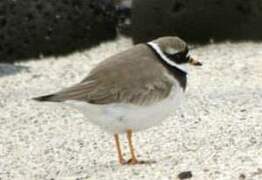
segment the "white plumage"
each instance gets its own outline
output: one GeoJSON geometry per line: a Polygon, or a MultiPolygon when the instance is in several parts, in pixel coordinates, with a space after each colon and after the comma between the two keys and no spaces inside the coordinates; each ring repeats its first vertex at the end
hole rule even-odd
{"type": "Polygon", "coordinates": [[[183,96],[184,92],[176,80],[169,96],[163,100],[150,105],[141,106],[137,105],[119,103],[115,103],[104,105],[97,105],[79,101],[66,101],[65,103],[70,106],[78,110],[85,115],[88,121],[92,122],[94,124],[99,126],[105,130],[110,133],[116,134],[121,133],[125,133],[127,129],[131,129],[137,131],[149,128],[160,123],[168,117],[170,113],[174,112],[177,108],[180,103],[183,96]]]}

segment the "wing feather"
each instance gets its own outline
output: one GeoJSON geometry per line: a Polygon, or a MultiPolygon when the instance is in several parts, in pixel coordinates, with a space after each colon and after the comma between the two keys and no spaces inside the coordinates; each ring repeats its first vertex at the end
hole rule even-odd
{"type": "MultiPolygon", "coordinates": [[[[145,105],[154,103],[167,97],[171,91],[173,84],[173,79],[166,73],[166,70],[161,63],[157,63],[152,54],[140,54],[140,50],[136,52],[136,47],[132,52],[128,51],[101,63],[91,71],[89,75],[84,80],[72,87],[66,89],[54,94],[35,99],[46,101],[59,101],[57,102],[72,100],[84,101],[95,104],[125,103],[128,103],[138,105],[145,105]],[[135,54],[138,58],[133,58],[135,54]]],[[[144,50],[143,52],[151,53],[152,52],[144,50]]],[[[137,49],[146,48],[146,46],[137,49]]]]}

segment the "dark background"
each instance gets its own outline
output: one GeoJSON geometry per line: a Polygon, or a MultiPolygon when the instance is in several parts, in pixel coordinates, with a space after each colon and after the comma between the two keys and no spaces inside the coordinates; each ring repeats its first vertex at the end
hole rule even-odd
{"type": "Polygon", "coordinates": [[[228,40],[233,41],[244,41],[248,40],[257,41],[262,41],[262,0],[157,0],[134,0],[131,6],[131,0],[15,0],[0,0],[0,62],[12,62],[51,55],[56,56],[67,54],[79,50],[87,49],[109,40],[114,40],[118,33],[124,34],[132,37],[134,43],[146,42],[161,36],[173,35],[181,37],[189,43],[207,43],[211,40],[215,42],[228,40]]]}
{"type": "Polygon", "coordinates": [[[103,41],[112,39],[116,37],[116,15],[114,6],[110,0],[19,0],[15,1],[11,0],[0,0],[0,61],[6,61],[11,62],[39,56],[67,54],[75,50],[79,50],[88,48],[98,44],[103,41]]]}
{"type": "Polygon", "coordinates": [[[234,40],[232,41],[249,40],[262,40],[262,0],[133,0],[133,14],[132,19],[133,31],[132,35],[135,43],[148,41],[160,36],[171,35],[178,35],[188,42],[199,43],[207,43],[211,38],[215,41],[234,40]]]}

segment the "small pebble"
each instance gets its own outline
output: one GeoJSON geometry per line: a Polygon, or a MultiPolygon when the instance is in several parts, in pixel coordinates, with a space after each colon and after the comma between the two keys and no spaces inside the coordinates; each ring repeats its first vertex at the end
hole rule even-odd
{"type": "Polygon", "coordinates": [[[190,171],[184,171],[186,172],[181,172],[178,176],[179,179],[187,179],[192,178],[192,172],[190,171]]]}
{"type": "Polygon", "coordinates": [[[240,180],[245,180],[246,178],[245,174],[240,174],[239,179],[240,180]]]}

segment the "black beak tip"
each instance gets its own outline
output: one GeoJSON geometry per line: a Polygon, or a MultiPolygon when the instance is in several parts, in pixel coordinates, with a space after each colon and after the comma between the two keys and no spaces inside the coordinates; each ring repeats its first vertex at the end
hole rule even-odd
{"type": "Polygon", "coordinates": [[[194,65],[198,66],[202,66],[203,64],[200,62],[198,62],[194,65]]]}

